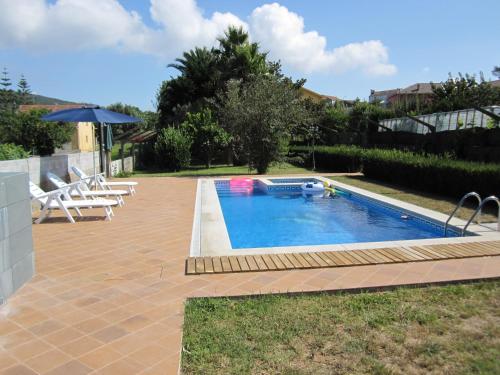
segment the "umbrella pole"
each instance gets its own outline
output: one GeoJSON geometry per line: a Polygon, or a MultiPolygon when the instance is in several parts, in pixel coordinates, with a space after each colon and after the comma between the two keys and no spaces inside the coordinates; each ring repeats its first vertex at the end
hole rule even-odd
{"type": "Polygon", "coordinates": [[[104,139],[103,124],[101,123],[99,123],[100,139],[100,149],[99,147],[100,155],[100,173],[102,173],[106,170],[104,170],[105,166],[104,155],[104,139]]]}
{"type": "MultiPolygon", "coordinates": [[[[97,185],[96,181],[97,175],[96,162],[95,158],[96,144],[95,123],[92,123],[93,131],[93,164],[94,176],[95,186],[98,186],[97,185]]],[[[96,190],[97,187],[95,187],[96,190]]],[[[92,185],[91,188],[92,190],[92,185]]]]}

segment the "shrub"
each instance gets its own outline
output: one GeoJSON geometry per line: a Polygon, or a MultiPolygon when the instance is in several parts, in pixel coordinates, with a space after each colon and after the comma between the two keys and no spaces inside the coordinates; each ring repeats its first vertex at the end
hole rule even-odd
{"type": "Polygon", "coordinates": [[[207,168],[210,168],[211,164],[218,152],[222,151],[224,147],[228,145],[231,138],[229,134],[218,124],[209,108],[205,108],[196,113],[187,112],[186,119],[181,125],[182,128],[193,140],[192,148],[193,154],[198,150],[198,153],[205,162],[207,168]]]}
{"type": "Polygon", "coordinates": [[[0,143],[0,160],[12,160],[28,158],[29,157],[29,153],[24,150],[22,146],[17,145],[10,143],[0,143]]]}
{"type": "MultiPolygon", "coordinates": [[[[315,152],[316,164],[318,168],[338,172],[344,172],[363,171],[364,175],[367,177],[416,189],[458,198],[470,191],[475,191],[484,196],[500,193],[500,164],[485,163],[456,160],[444,156],[419,154],[405,151],[380,149],[365,149],[355,146],[343,146],[318,147],[315,152]]],[[[293,151],[305,151],[305,147],[296,147],[293,151]]]]}
{"type": "Polygon", "coordinates": [[[0,113],[0,142],[13,143],[23,146],[24,150],[33,150],[34,153],[41,156],[45,156],[53,154],[56,148],[60,147],[71,139],[74,129],[74,124],[69,123],[46,122],[41,120],[41,117],[50,111],[42,109],[28,111],[11,114],[5,113],[0,113]]]}
{"type": "Polygon", "coordinates": [[[155,153],[157,162],[160,167],[168,169],[168,170],[177,171],[189,165],[191,159],[190,148],[192,143],[192,139],[180,130],[172,127],[162,129],[159,133],[155,145],[155,153]]]}
{"type": "Polygon", "coordinates": [[[127,178],[132,176],[133,174],[133,172],[127,171],[121,171],[119,172],[112,177],[123,178],[127,178]]]}

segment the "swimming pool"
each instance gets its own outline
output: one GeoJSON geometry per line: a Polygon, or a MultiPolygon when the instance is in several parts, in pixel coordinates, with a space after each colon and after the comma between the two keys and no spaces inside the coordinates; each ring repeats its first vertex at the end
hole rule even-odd
{"type": "MultiPolygon", "coordinates": [[[[393,207],[388,206],[362,196],[341,190],[334,196],[317,195],[313,196],[304,195],[300,189],[301,179],[271,179],[272,187],[265,188],[260,181],[254,181],[251,189],[231,186],[225,181],[216,182],[216,191],[231,244],[232,249],[281,247],[390,241],[428,239],[444,237],[442,225],[393,207]]],[[[457,236],[457,233],[452,230],[448,232],[448,237],[457,236]]]]}

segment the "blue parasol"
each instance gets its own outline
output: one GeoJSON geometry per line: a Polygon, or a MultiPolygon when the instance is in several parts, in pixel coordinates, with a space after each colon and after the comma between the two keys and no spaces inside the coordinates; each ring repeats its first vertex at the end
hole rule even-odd
{"type": "MultiPolygon", "coordinates": [[[[130,116],[120,113],[104,109],[97,106],[93,107],[84,107],[69,109],[53,112],[43,116],[40,118],[44,121],[78,122],[89,122],[98,123],[101,142],[100,152],[101,166],[103,158],[102,153],[105,140],[102,124],[118,124],[142,122],[142,119],[130,116]]],[[[107,148],[111,148],[112,142],[109,132],[111,130],[109,125],[108,133],[106,139],[106,144],[107,148]]],[[[94,168],[94,177],[96,177],[95,156],[95,142],[93,142],[94,168]]]]}

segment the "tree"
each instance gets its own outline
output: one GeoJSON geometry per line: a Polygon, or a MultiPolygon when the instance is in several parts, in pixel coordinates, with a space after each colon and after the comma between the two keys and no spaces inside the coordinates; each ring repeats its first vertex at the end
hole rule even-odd
{"type": "Polygon", "coordinates": [[[179,71],[180,75],[163,82],[157,94],[159,121],[159,126],[163,127],[173,124],[180,124],[184,119],[187,112],[196,112],[211,104],[218,92],[225,90],[228,80],[235,79],[245,81],[253,75],[266,74],[272,72],[272,66],[266,62],[266,54],[259,51],[258,43],[249,43],[248,34],[240,28],[229,27],[223,36],[218,39],[219,44],[218,48],[196,48],[186,52],[173,63],[167,66],[174,68],[179,71]]]}
{"type": "Polygon", "coordinates": [[[54,154],[54,150],[70,140],[74,130],[74,124],[68,123],[45,122],[40,119],[43,115],[50,112],[46,110],[34,110],[27,112],[21,112],[13,114],[9,114],[0,118],[0,142],[5,143],[11,143],[22,146],[27,151],[42,156],[54,154]]]}
{"type": "Polygon", "coordinates": [[[17,106],[17,96],[15,92],[11,89],[12,83],[9,77],[8,72],[5,66],[2,72],[2,76],[0,79],[0,111],[14,112],[17,106]]]}
{"type": "Polygon", "coordinates": [[[168,170],[177,171],[189,165],[191,158],[190,149],[192,142],[191,138],[180,129],[172,127],[168,127],[161,130],[158,135],[154,148],[157,162],[160,167],[167,168],[168,170]]]}
{"type": "Polygon", "coordinates": [[[481,106],[494,105],[500,103],[500,88],[492,86],[490,82],[486,81],[481,73],[479,83],[474,76],[467,74],[465,76],[461,74],[455,78],[450,75],[446,81],[439,84],[433,84],[433,97],[430,112],[451,111],[481,106]]]}
{"type": "Polygon", "coordinates": [[[33,100],[31,95],[31,91],[30,86],[27,81],[23,74],[22,74],[17,86],[18,90],[17,91],[20,103],[21,104],[32,104],[33,100]]]}
{"type": "Polygon", "coordinates": [[[199,150],[206,164],[207,168],[210,168],[212,160],[217,152],[228,145],[231,137],[217,122],[213,116],[212,112],[209,108],[205,108],[200,111],[195,113],[188,113],[186,119],[181,126],[183,130],[190,135],[193,140],[192,150],[199,150]]]}
{"type": "Polygon", "coordinates": [[[493,69],[492,74],[497,77],[500,77],[500,66],[495,66],[493,69]]]}
{"type": "Polygon", "coordinates": [[[175,118],[176,111],[180,107],[187,105],[190,110],[196,110],[207,104],[206,100],[214,96],[217,90],[219,81],[220,73],[218,66],[218,58],[214,49],[198,48],[183,53],[183,58],[176,58],[176,62],[167,66],[177,69],[181,74],[179,77],[168,80],[163,83],[158,94],[158,107],[160,126],[164,127],[166,123],[171,123],[175,118]]]}
{"type": "Polygon", "coordinates": [[[265,173],[271,163],[280,159],[288,150],[288,144],[293,128],[304,122],[305,108],[296,88],[289,79],[280,79],[275,76],[266,76],[262,75],[253,77],[245,84],[233,81],[228,87],[224,104],[221,110],[221,117],[224,125],[231,127],[240,144],[245,158],[250,168],[255,169],[260,173],[265,173]]]}

